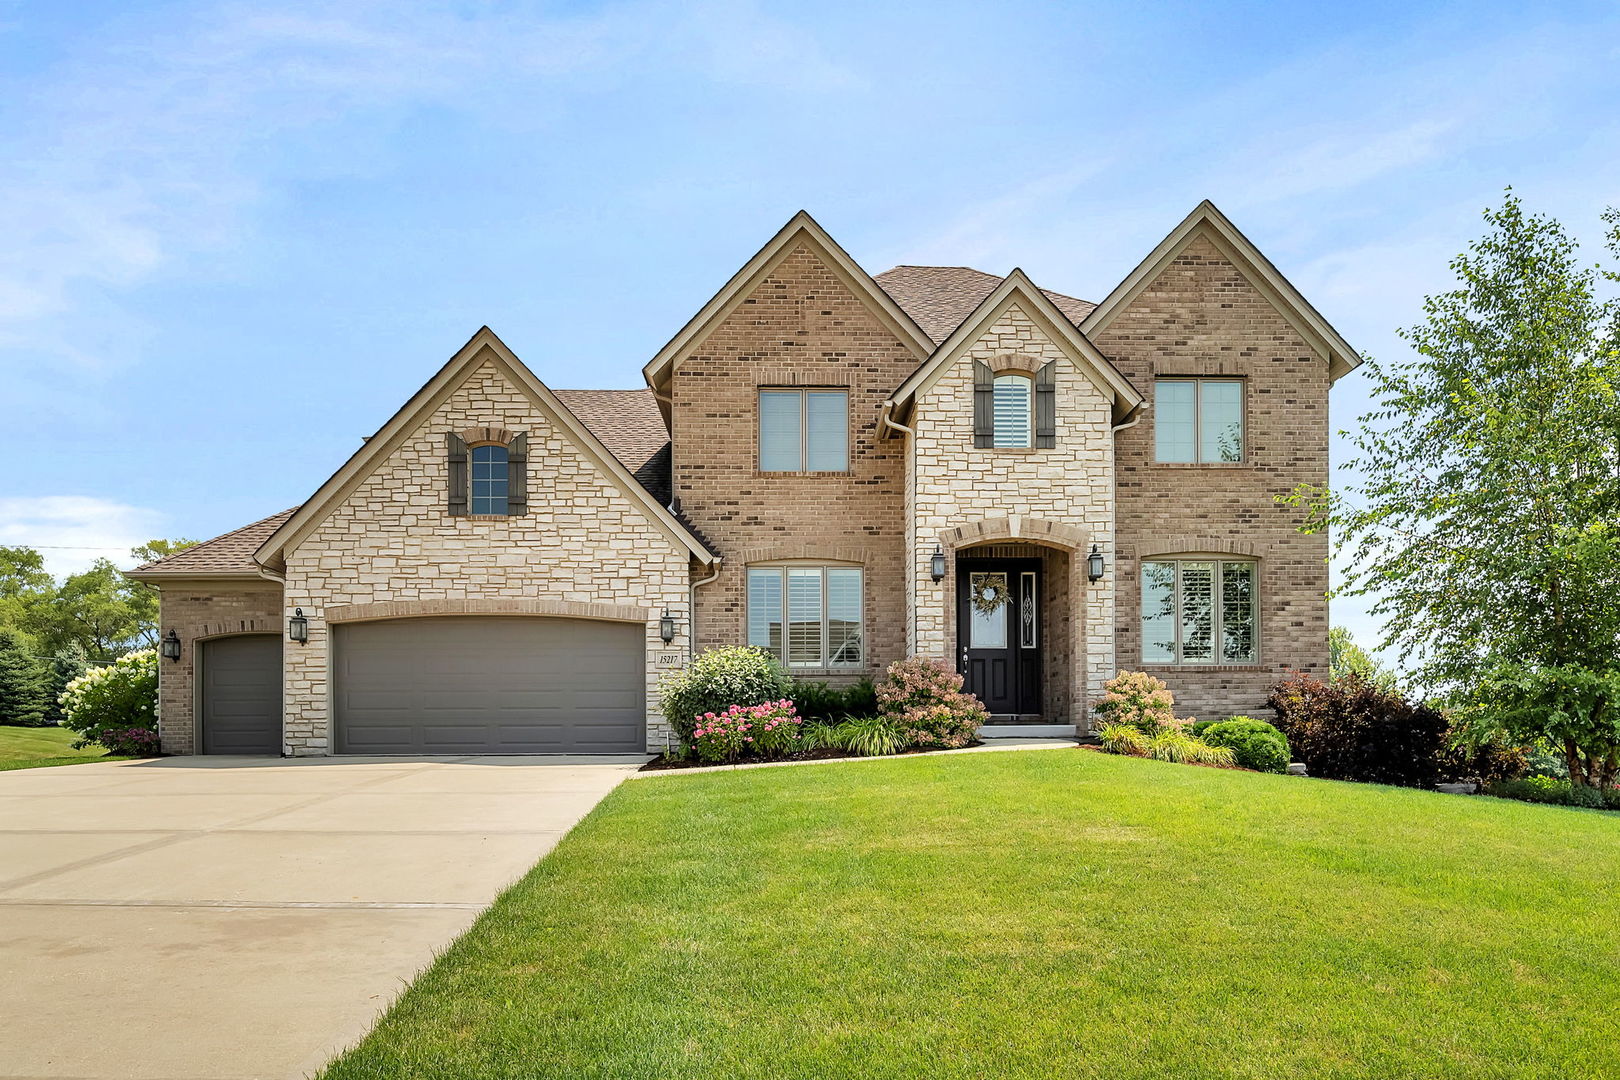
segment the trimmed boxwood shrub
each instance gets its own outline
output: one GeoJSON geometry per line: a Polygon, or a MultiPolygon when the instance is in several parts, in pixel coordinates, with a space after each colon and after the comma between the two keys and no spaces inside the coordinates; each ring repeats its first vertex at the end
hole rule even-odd
{"type": "Polygon", "coordinates": [[[1239,767],[1264,772],[1285,773],[1290,760],[1290,748],[1287,738],[1273,725],[1247,716],[1236,716],[1226,721],[1200,723],[1194,726],[1193,733],[1210,745],[1228,747],[1233,751],[1235,762],[1239,767]]]}
{"type": "Polygon", "coordinates": [[[832,686],[825,682],[793,682],[789,695],[801,717],[812,721],[835,721],[846,716],[868,716],[876,712],[876,691],[873,682],[866,677],[855,683],[841,688],[832,686]]]}
{"type": "Polygon", "coordinates": [[[733,706],[752,706],[786,699],[791,681],[773,655],[758,648],[734,646],[706,650],[695,657],[686,668],[667,673],[659,680],[658,687],[663,713],[667,721],[683,741],[689,742],[699,717],[709,713],[722,713],[733,706]]]}

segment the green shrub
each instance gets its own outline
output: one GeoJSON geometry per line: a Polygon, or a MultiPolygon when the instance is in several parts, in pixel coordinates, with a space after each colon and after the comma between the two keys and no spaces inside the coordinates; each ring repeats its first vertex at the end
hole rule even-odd
{"type": "Polygon", "coordinates": [[[710,649],[696,656],[686,668],[667,673],[659,680],[658,689],[665,718],[683,741],[690,741],[698,717],[711,712],[718,714],[735,705],[748,706],[764,704],[788,697],[790,681],[773,655],[759,649],[741,646],[710,649]]]}
{"type": "Polygon", "coordinates": [[[1572,785],[1568,780],[1545,776],[1530,776],[1488,783],[1482,788],[1485,794],[1502,798],[1547,804],[1593,808],[1620,809],[1620,789],[1603,790],[1585,785],[1572,785]]]}
{"type": "Polygon", "coordinates": [[[1093,708],[1106,724],[1127,724],[1150,736],[1175,723],[1173,695],[1163,681],[1144,672],[1121,671],[1104,684],[1105,695],[1093,708]]]}
{"type": "Polygon", "coordinates": [[[94,668],[70,683],[61,698],[65,726],[79,734],[75,749],[97,744],[119,752],[153,752],[156,746],[131,731],[156,732],[157,676],[157,653],[152,649],[125,655],[111,665],[94,668]],[[145,750],[139,749],[142,742],[149,742],[145,750]]]}
{"type": "Polygon", "coordinates": [[[1273,725],[1247,716],[1237,716],[1226,721],[1197,723],[1191,726],[1189,733],[1211,746],[1229,748],[1233,753],[1235,764],[1243,768],[1262,772],[1285,773],[1290,760],[1290,748],[1286,737],[1273,725]]]}
{"type": "Polygon", "coordinates": [[[825,682],[793,682],[788,695],[795,704],[798,714],[806,720],[831,721],[846,715],[873,715],[876,711],[876,696],[875,687],[871,679],[863,678],[856,683],[842,687],[834,687],[825,682]]]}
{"type": "Polygon", "coordinates": [[[879,717],[900,732],[907,746],[956,748],[967,745],[976,739],[979,727],[989,721],[988,710],[971,694],[962,691],[963,677],[949,669],[942,661],[914,658],[891,663],[884,680],[875,690],[879,717]]]}
{"type": "Polygon", "coordinates": [[[836,724],[823,721],[808,721],[803,724],[800,734],[800,750],[811,751],[826,749],[842,749],[836,724]]]}

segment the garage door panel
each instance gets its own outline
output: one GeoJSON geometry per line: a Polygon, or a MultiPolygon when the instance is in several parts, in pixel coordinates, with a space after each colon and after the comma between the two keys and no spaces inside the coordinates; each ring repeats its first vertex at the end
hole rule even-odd
{"type": "Polygon", "coordinates": [[[200,644],[199,661],[201,668],[201,747],[204,754],[279,754],[282,749],[282,682],[281,641],[279,635],[245,635],[204,641],[200,644]]]}
{"type": "Polygon", "coordinates": [[[334,650],[336,744],[343,753],[493,753],[638,752],[644,747],[644,630],[640,625],[577,619],[455,616],[351,624],[335,627],[334,650]]]}

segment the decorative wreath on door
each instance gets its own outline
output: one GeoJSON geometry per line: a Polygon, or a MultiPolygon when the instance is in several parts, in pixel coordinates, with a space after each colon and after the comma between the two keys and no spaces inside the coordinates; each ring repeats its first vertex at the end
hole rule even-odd
{"type": "Polygon", "coordinates": [[[1007,576],[999,572],[973,575],[971,594],[971,598],[974,609],[982,615],[988,616],[993,614],[1013,598],[1007,576]]]}

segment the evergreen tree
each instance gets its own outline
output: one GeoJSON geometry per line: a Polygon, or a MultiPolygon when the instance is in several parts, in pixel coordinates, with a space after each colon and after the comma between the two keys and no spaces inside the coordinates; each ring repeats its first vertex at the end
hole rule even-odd
{"type": "Polygon", "coordinates": [[[0,627],[0,724],[38,726],[47,724],[47,688],[45,668],[34,654],[32,642],[20,632],[8,627],[0,627]]]}
{"type": "Polygon", "coordinates": [[[61,724],[64,714],[59,699],[66,686],[85,672],[88,666],[84,649],[75,642],[59,650],[46,664],[47,713],[45,721],[49,724],[61,724]]]}

